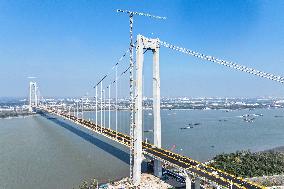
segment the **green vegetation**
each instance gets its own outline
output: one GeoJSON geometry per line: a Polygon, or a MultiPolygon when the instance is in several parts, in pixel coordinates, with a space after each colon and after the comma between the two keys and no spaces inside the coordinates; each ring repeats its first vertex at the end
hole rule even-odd
{"type": "Polygon", "coordinates": [[[218,169],[224,170],[224,171],[238,176],[247,178],[273,175],[284,174],[284,154],[277,152],[261,152],[253,153],[249,151],[239,151],[235,153],[225,154],[220,154],[213,158],[214,162],[210,164],[212,166],[218,169]]]}

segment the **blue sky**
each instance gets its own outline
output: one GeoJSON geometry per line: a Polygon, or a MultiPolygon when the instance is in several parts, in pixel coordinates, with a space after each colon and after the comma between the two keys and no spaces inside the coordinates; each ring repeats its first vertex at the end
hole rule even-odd
{"type": "MultiPolygon", "coordinates": [[[[141,1],[97,0],[68,1],[58,0],[43,1],[37,0],[18,0],[10,1],[1,0],[0,5],[0,83],[1,87],[0,96],[26,96],[28,92],[28,76],[36,76],[43,96],[79,96],[86,93],[94,94],[92,87],[104,73],[108,72],[128,46],[128,19],[126,15],[116,13],[116,9],[126,9],[150,13],[168,17],[164,22],[143,17],[135,17],[134,26],[134,35],[141,34],[195,50],[207,54],[284,76],[284,2],[280,0],[269,1],[247,0],[238,1],[210,0],[145,0],[141,1]]],[[[251,97],[256,96],[284,96],[284,88],[282,84],[259,78],[191,57],[161,47],[160,55],[161,73],[161,88],[162,96],[187,96],[191,97],[204,96],[210,97],[215,96],[251,97]]],[[[145,93],[150,96],[151,88],[151,57],[148,53],[145,58],[145,68],[144,72],[145,82],[145,93]]],[[[125,84],[118,89],[125,89],[127,85],[126,78],[125,84]]],[[[128,63],[126,59],[124,64],[126,67],[128,63]]]]}

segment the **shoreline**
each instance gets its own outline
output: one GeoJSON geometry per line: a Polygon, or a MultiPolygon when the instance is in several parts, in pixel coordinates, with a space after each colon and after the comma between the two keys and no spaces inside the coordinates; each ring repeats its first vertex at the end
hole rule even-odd
{"type": "Polygon", "coordinates": [[[11,115],[3,117],[0,117],[0,120],[11,119],[19,118],[23,118],[30,117],[36,115],[35,113],[31,113],[22,115],[21,114],[17,115],[11,115]]]}
{"type": "Polygon", "coordinates": [[[261,151],[258,152],[275,152],[284,153],[284,145],[283,145],[281,146],[280,146],[269,149],[261,151]]]}

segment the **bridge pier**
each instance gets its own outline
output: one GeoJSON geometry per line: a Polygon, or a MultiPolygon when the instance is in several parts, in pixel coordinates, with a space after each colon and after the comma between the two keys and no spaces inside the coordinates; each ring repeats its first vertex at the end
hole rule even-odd
{"type": "Polygon", "coordinates": [[[199,177],[196,177],[195,180],[195,187],[194,188],[196,189],[200,189],[200,181],[201,181],[199,177]]]}
{"type": "Polygon", "coordinates": [[[160,161],[158,160],[154,160],[154,175],[157,177],[162,177],[162,165],[160,161]]]}
{"type": "Polygon", "coordinates": [[[185,179],[186,178],[185,182],[186,186],[186,189],[191,189],[192,184],[192,180],[189,174],[186,173],[185,179]]]}
{"type": "MultiPolygon", "coordinates": [[[[211,182],[210,185],[215,189],[222,189],[222,187],[215,183],[211,182]]],[[[229,187],[232,189],[232,185],[229,187]]]]}

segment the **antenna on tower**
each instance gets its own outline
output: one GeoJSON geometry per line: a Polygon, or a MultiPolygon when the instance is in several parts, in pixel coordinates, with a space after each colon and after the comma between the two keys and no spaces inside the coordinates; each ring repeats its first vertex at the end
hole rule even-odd
{"type": "Polygon", "coordinates": [[[135,186],[136,185],[139,184],[141,179],[141,175],[140,171],[139,174],[134,174],[134,170],[141,170],[141,164],[139,158],[134,158],[134,154],[138,153],[134,150],[141,150],[142,152],[142,149],[135,149],[134,146],[135,139],[134,134],[134,129],[142,129],[140,128],[136,128],[135,125],[134,118],[135,114],[134,91],[134,74],[133,70],[134,66],[133,55],[133,47],[134,49],[133,40],[133,19],[134,15],[143,16],[152,18],[157,19],[166,19],[166,17],[164,17],[153,15],[146,13],[137,12],[126,10],[117,9],[117,12],[121,13],[125,13],[128,14],[129,18],[130,36],[129,50],[130,56],[130,64],[129,68],[130,78],[130,140],[131,138],[130,145],[130,177],[135,186]],[[140,168],[136,167],[134,166],[140,166],[140,168]]]}

